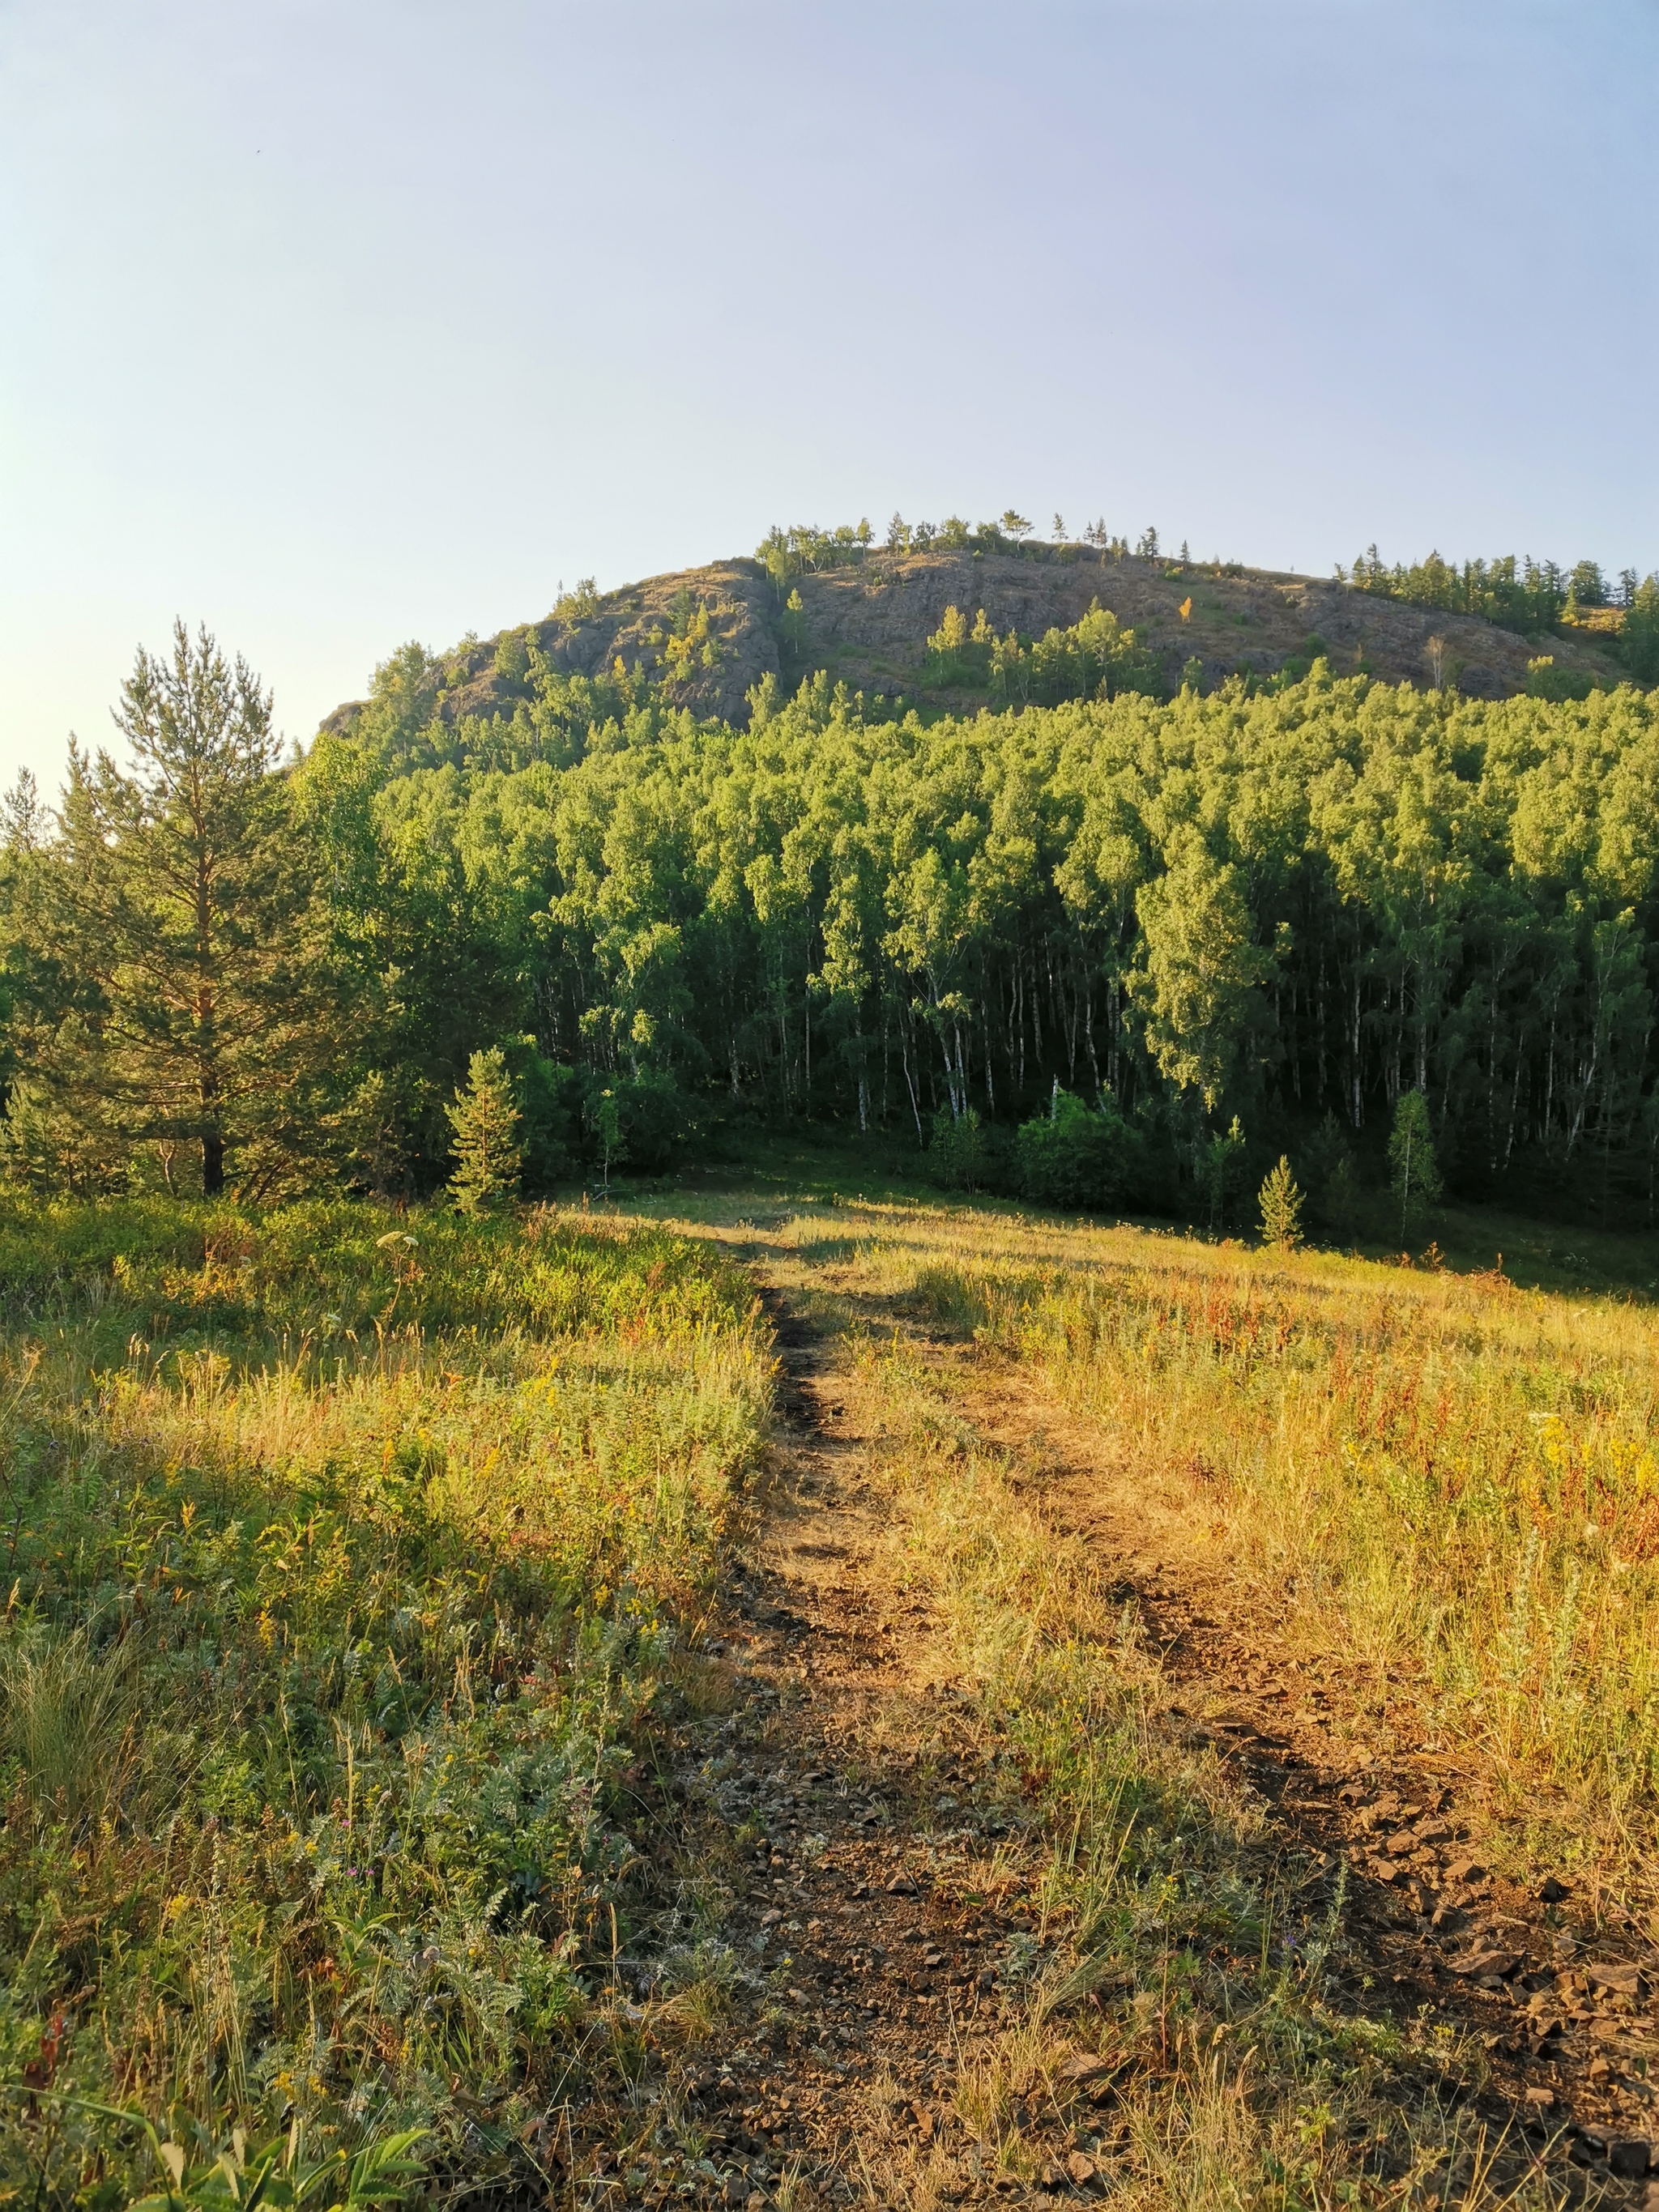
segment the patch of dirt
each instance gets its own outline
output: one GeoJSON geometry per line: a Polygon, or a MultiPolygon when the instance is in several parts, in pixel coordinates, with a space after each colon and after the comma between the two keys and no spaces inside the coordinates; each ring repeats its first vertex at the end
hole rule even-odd
{"type": "Polygon", "coordinates": [[[709,1716],[677,1733],[678,1768],[669,1782],[681,1869],[691,1882],[711,1877],[725,1893],[720,1934],[743,1968],[713,2044],[699,2042],[664,2084],[659,2121],[631,2156],[578,2147],[574,2173],[590,2203],[778,2204],[798,2212],[816,2204],[905,2205],[1054,2197],[1087,2185],[1109,2118],[1110,2073],[1082,2058],[1070,2097],[1034,2102],[1021,2127],[1048,2165],[1049,2189],[997,2179],[957,2114],[961,2084],[1000,2030],[1024,2009],[1021,1992],[1040,1945],[1038,1917],[997,1857],[1012,1784],[988,1763],[951,1682],[926,1608],[884,1572],[882,1504],[868,1482],[867,1446],[819,1336],[777,1293],[763,1291],[779,1341],[781,1427],[770,1510],[751,1564],[734,1571],[704,1653],[714,1663],[709,1716]]]}

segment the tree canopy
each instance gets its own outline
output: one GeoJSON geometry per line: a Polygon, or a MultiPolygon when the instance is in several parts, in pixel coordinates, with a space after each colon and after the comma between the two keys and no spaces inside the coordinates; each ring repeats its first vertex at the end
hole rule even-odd
{"type": "MultiPolygon", "coordinates": [[[[246,837],[222,882],[226,1097],[260,1139],[380,1188],[441,1181],[451,1154],[447,1107],[477,1052],[504,1048],[520,1112],[527,1186],[589,1161],[659,1166],[713,1120],[806,1118],[926,1137],[937,1115],[1007,1125],[1047,1109],[1055,1086],[1141,1130],[1177,1182],[1201,1180],[1206,1146],[1237,1116],[1270,1163],[1332,1116],[1377,1169],[1401,1096],[1420,1092],[1448,1187],[1470,1192],[1539,1176],[1594,1183],[1603,1204],[1650,1203],[1659,1131],[1650,1035],[1659,946],[1659,697],[1627,687],[1577,701],[1476,701],[1314,669],[1302,680],[1160,697],[1119,681],[1133,640],[1091,615],[1050,656],[1073,673],[1027,703],[1005,691],[972,717],[880,719],[820,672],[785,701],[774,684],[756,692],[749,727],[697,720],[635,678],[561,674],[530,646],[514,721],[458,730],[438,715],[433,659],[412,647],[386,663],[357,722],[280,770],[262,747],[256,690],[227,675],[226,711],[246,724],[246,837]],[[322,1006],[350,1009],[349,1031],[326,1029],[322,1006]]],[[[202,1082],[176,1095],[147,1075],[158,1036],[190,1030],[187,994],[148,1000],[129,881],[142,841],[176,835],[177,793],[77,757],[56,830],[12,827],[3,880],[11,1143],[92,1029],[151,1024],[105,1054],[93,1177],[144,1176],[169,1131],[207,1141],[202,1082]],[[56,941],[40,917],[75,909],[88,920],[56,941]]],[[[159,931],[180,893],[137,902],[159,931]]],[[[939,649],[975,649],[965,617],[939,649]]]]}

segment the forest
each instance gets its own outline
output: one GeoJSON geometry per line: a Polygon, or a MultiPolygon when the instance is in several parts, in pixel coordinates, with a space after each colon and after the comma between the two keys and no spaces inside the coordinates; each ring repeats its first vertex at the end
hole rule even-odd
{"type": "MultiPolygon", "coordinates": [[[[330,1183],[384,1194],[429,1192],[451,1170],[453,1099],[479,1051],[499,1051],[520,1118],[525,1188],[660,1170],[757,1126],[820,1125],[929,1152],[941,1181],[1023,1188],[1017,1128],[1063,1118],[1087,1153],[1048,1194],[1225,1223],[1231,1196],[1286,1152],[1334,1235],[1387,1174],[1382,1152],[1402,1095],[1421,1097],[1447,1188],[1468,1197],[1507,1191],[1619,1219],[1652,1216],[1659,1126],[1654,1064],[1659,698],[1629,685],[1579,700],[1480,700],[1311,668],[1160,696],[1157,666],[1100,607],[1072,630],[1022,642],[952,607],[929,651],[979,670],[986,707],[929,720],[810,675],[789,697],[770,677],[750,692],[747,727],[694,717],[644,668],[572,675],[516,633],[495,647],[520,694],[511,721],[446,714],[449,664],[413,645],[387,659],[362,711],[284,760],[260,680],[204,634],[138,658],[115,716],[131,761],[75,748],[58,807],[23,779],[8,798],[0,895],[6,1172],[37,1193],[232,1192],[252,1203],[330,1183]]],[[[689,599],[674,649],[712,653],[689,599]]]]}
{"type": "MultiPolygon", "coordinates": [[[[641,656],[574,669],[543,629],[394,653],[304,750],[283,747],[264,682],[204,631],[138,654],[115,708],[120,752],[74,746],[56,803],[19,780],[0,846],[0,1451],[11,1582],[0,1645],[0,2192],[70,2212],[453,2203],[847,2206],[854,2150],[892,2165],[891,2203],[991,2202],[1128,2177],[1145,2203],[1278,2203],[1401,2204],[1400,2177],[1468,2177],[1465,2212],[1528,2205],[1540,2069],[1599,2167],[1645,2123],[1649,2046],[1632,2042],[1659,1765],[1656,1336],[1625,1236],[1615,1297],[1556,1298],[1459,1251],[1441,1196],[1629,1231],[1655,1212],[1659,690],[1475,698],[1304,659],[1205,685],[1114,613],[1095,603],[1036,635],[951,603],[914,636],[969,708],[762,675],[739,724],[687,703],[732,634],[688,584],[643,611],[641,656]],[[1207,1718],[1224,1705],[1249,1725],[1224,1758],[1207,1718]]],[[[786,543],[779,562],[861,559],[854,532],[786,543]]],[[[788,638],[792,575],[755,579],[788,638]]]]}

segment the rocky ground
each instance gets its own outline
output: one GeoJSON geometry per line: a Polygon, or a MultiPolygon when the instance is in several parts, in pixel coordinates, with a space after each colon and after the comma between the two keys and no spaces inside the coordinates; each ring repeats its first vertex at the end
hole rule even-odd
{"type": "MultiPolygon", "coordinates": [[[[787,690],[819,668],[856,691],[972,714],[986,702],[983,692],[932,689],[926,672],[926,641],[953,604],[971,620],[981,607],[996,629],[1034,635],[1075,623],[1096,599],[1158,652],[1172,685],[1190,659],[1200,663],[1206,689],[1240,672],[1265,675],[1322,649],[1339,675],[1366,668],[1388,683],[1455,683],[1467,696],[1501,698],[1526,690],[1528,661],[1547,652],[1565,669],[1620,680],[1606,637],[1586,629],[1538,641],[1480,621],[1421,610],[1316,577],[1140,559],[1107,559],[1079,546],[1043,558],[936,550],[896,557],[876,551],[860,562],[795,579],[803,605],[798,624],[785,620],[781,594],[755,561],[741,558],[649,579],[602,595],[579,616],[570,602],[522,629],[562,671],[593,678],[618,659],[659,681],[670,675],[667,640],[689,609],[708,609],[709,638],[668,685],[669,696],[696,714],[746,724],[749,692],[770,674],[787,690]]],[[[495,672],[493,638],[447,656],[464,676],[444,698],[443,717],[512,715],[526,688],[495,672]]],[[[354,707],[337,708],[325,726],[349,727],[354,707]]]]}
{"type": "MultiPolygon", "coordinates": [[[[592,2113],[571,2145],[574,2203],[893,2205],[1080,2200],[1129,2186],[1124,2097],[1161,2065],[1156,1998],[1141,1996],[1132,2039],[1109,1986],[1043,2015],[1049,1936],[1024,1835],[1021,1775],[975,1720],[926,1603],[892,1573],[884,1522],[892,1508],[833,1339],[769,1273],[758,1248],[755,1261],[780,1334],[784,1419],[769,1507],[750,1559],[733,1572],[701,1659],[700,1710],[675,1736],[660,1796],[681,1897],[712,1901],[727,1972],[708,2028],[641,2083],[624,2119],[592,2113]]],[[[1431,2025],[1485,2056],[1467,2092],[1494,2148],[1487,2204],[1527,2185],[1527,2202],[1659,2207],[1659,2124],[1648,2078],[1659,2044],[1649,1997],[1659,1989],[1651,1950],[1604,1899],[1543,1874],[1497,1874],[1516,1861],[1483,1777],[1414,1741],[1406,1709],[1377,1721],[1374,1694],[1332,1655],[1318,1664],[1290,1647],[1270,1604],[1243,1602],[1176,1501],[1157,1498],[1011,1368],[936,1340],[928,1355],[971,1370],[966,1402],[987,1438],[1005,1443],[1056,1529],[1082,1534],[1122,1603],[1139,1609],[1168,1686],[1158,1723],[1200,1748],[1264,1814],[1261,1847],[1288,1887],[1333,1899],[1344,1917],[1346,1999],[1382,2021],[1431,2025]]],[[[1388,2203],[1474,2202],[1413,2192],[1388,2203]]]]}

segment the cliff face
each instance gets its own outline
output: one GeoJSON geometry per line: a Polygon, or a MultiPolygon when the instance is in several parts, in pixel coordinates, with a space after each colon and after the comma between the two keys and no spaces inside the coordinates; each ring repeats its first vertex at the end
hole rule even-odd
{"type": "MultiPolygon", "coordinates": [[[[1172,685],[1189,659],[1201,663],[1206,689],[1241,670],[1265,674],[1323,651],[1338,675],[1364,668],[1389,683],[1455,684],[1468,696],[1500,697],[1525,690],[1529,659],[1548,652],[1562,671],[1620,680],[1606,639],[1589,634],[1530,640],[1480,620],[1413,607],[1322,579],[1134,558],[1103,559],[1085,548],[1032,548],[1024,556],[935,550],[896,556],[873,550],[861,562],[799,577],[781,593],[756,561],[738,559],[650,579],[560,610],[517,631],[565,672],[591,676],[639,663],[675,704],[739,724],[748,719],[747,693],[769,673],[787,688],[820,667],[855,690],[974,711],[984,693],[937,689],[927,681],[926,641],[953,605],[972,621],[981,608],[997,631],[1036,635],[1075,623],[1097,599],[1160,656],[1172,685]],[[799,614],[785,614],[787,590],[799,592],[799,614]]],[[[446,721],[514,712],[523,686],[497,672],[495,639],[447,655],[452,675],[439,709],[446,721]]],[[[340,708],[325,726],[349,728],[356,708],[340,708]]]]}

